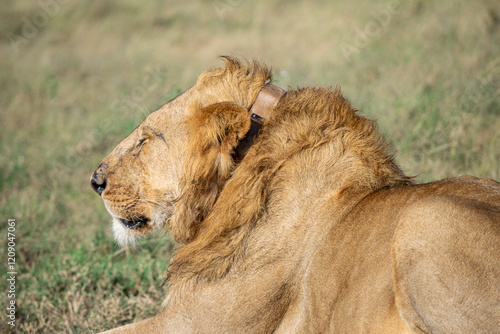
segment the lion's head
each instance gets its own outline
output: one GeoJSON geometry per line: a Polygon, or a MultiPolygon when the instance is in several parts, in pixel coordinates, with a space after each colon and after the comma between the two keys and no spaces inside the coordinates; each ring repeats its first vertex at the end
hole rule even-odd
{"type": "Polygon", "coordinates": [[[106,157],[101,161],[91,177],[91,185],[102,198],[107,209],[113,218],[113,228],[116,240],[122,244],[130,243],[152,230],[167,226],[176,242],[187,243],[197,235],[198,226],[212,206],[234,166],[233,150],[241,138],[245,136],[250,126],[248,111],[261,88],[270,80],[270,69],[255,62],[246,66],[233,58],[223,57],[227,66],[204,72],[193,87],[152,113],[106,157]]]}

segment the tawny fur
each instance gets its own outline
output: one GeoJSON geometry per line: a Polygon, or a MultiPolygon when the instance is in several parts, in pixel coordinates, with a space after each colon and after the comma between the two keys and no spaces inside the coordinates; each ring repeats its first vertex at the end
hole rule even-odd
{"type": "Polygon", "coordinates": [[[500,186],[497,182],[466,177],[417,185],[399,169],[373,121],[359,114],[337,89],[307,88],[288,91],[280,100],[271,119],[266,121],[257,139],[241,162],[234,162],[232,152],[250,127],[248,111],[260,90],[270,79],[270,69],[256,62],[247,64],[225,56],[225,66],[204,72],[193,87],[152,114],[100,164],[93,175],[93,182],[106,184],[102,197],[113,217],[119,239],[129,241],[165,225],[180,245],[171,261],[168,273],[169,289],[164,308],[156,317],[110,331],[114,333],[334,333],[339,332],[362,333],[493,333],[500,327],[500,186]],[[144,221],[139,228],[128,230],[120,225],[120,219],[144,221]]]}
{"type": "MultiPolygon", "coordinates": [[[[341,180],[344,187],[375,190],[380,188],[411,184],[411,178],[405,176],[387,153],[388,148],[381,138],[373,122],[363,116],[357,115],[348,101],[343,98],[339,90],[316,88],[288,92],[281,100],[275,110],[275,117],[268,121],[254,146],[225,186],[224,196],[220,198],[215,207],[210,206],[202,211],[212,211],[203,222],[199,238],[179,250],[171,263],[170,272],[174,279],[189,277],[195,275],[199,278],[218,279],[227,271],[236,258],[242,254],[244,243],[256,220],[265,208],[267,193],[272,190],[269,185],[277,170],[295,154],[310,155],[321,154],[323,159],[334,168],[342,168],[345,180],[341,180]],[[319,150],[326,145],[332,146],[327,155],[319,150]]],[[[206,164],[207,159],[202,159],[195,168],[205,174],[214,165],[206,164]]],[[[196,145],[200,142],[207,142],[206,138],[197,138],[196,145]]],[[[192,120],[194,124],[203,123],[203,120],[192,120]]],[[[200,118],[205,119],[206,115],[200,113],[200,118]]],[[[203,197],[197,199],[203,202],[203,197]]]]}

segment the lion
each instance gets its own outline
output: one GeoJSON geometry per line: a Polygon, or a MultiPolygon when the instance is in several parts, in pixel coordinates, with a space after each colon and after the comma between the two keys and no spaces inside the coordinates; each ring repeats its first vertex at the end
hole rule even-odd
{"type": "Polygon", "coordinates": [[[111,333],[500,333],[500,182],[468,176],[446,179],[426,184],[417,184],[398,167],[391,150],[371,120],[359,114],[338,89],[304,88],[282,91],[271,84],[271,69],[257,61],[249,62],[223,56],[225,64],[202,73],[194,86],[152,113],[101,162],[91,176],[91,185],[102,198],[113,219],[114,238],[122,244],[130,244],[153,230],[166,228],[178,244],[167,273],[168,291],[161,311],[154,317],[106,332],[111,333]],[[268,115],[253,111],[257,103],[268,115]]]}

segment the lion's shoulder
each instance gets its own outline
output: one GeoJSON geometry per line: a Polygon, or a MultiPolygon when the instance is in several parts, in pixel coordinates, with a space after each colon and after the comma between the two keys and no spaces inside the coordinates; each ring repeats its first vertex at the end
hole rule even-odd
{"type": "MultiPolygon", "coordinates": [[[[499,240],[500,232],[500,184],[496,181],[471,177],[461,177],[434,182],[425,186],[429,194],[405,207],[400,213],[391,248],[393,261],[396,298],[398,308],[402,317],[419,328],[423,328],[432,321],[444,328],[478,328],[482,325],[485,333],[495,331],[499,325],[490,321],[498,316],[498,310],[490,306],[498,305],[498,294],[494,292],[500,283],[499,258],[500,250],[499,240]],[[463,312],[460,304],[473,306],[465,322],[461,316],[452,321],[445,314],[463,312]],[[436,314],[435,310],[443,310],[438,319],[430,319],[436,314]],[[461,301],[461,303],[449,303],[450,298],[461,301]]],[[[430,333],[434,328],[426,328],[430,333]]]]}

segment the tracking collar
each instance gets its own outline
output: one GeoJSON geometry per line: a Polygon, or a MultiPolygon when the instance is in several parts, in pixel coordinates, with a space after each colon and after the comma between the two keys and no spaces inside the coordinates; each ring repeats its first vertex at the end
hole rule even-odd
{"type": "Polygon", "coordinates": [[[247,133],[236,148],[233,154],[235,161],[238,162],[242,160],[258,134],[265,121],[269,119],[273,113],[274,109],[281,97],[285,94],[284,90],[274,85],[267,83],[261,89],[249,111],[251,122],[250,130],[247,133]]]}

